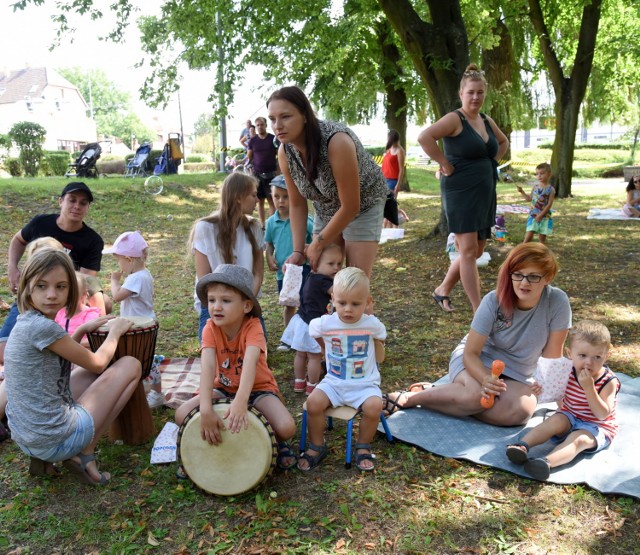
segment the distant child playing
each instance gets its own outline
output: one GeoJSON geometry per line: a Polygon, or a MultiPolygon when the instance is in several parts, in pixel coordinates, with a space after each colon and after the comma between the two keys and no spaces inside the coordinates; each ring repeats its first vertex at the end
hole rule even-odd
{"type": "Polygon", "coordinates": [[[335,313],[312,320],[309,326],[309,334],[321,343],[326,354],[327,374],[314,390],[307,401],[309,445],[298,461],[298,468],[306,472],[317,466],[326,455],[328,450],[323,438],[325,423],[324,411],[330,407],[349,406],[362,411],[358,440],[355,446],[357,467],[363,471],[373,471],[375,467],[371,446],[371,442],[376,432],[383,405],[378,364],[384,361],[386,332],[385,326],[373,315],[367,314],[372,308],[369,279],[363,271],[354,267],[347,267],[336,274],[332,294],[335,313]]]}
{"type": "Polygon", "coordinates": [[[560,410],[524,435],[521,440],[507,447],[506,455],[515,464],[524,464],[524,469],[536,480],[547,480],[552,468],[568,463],[583,451],[593,453],[607,448],[616,435],[618,428],[616,421],[616,396],[621,387],[618,378],[605,364],[609,354],[610,334],[607,328],[599,322],[584,320],[575,325],[569,332],[569,345],[567,353],[573,364],[565,394],[560,410]],[[544,458],[528,458],[529,448],[541,444],[551,439],[559,444],[544,458]]]}
{"type": "MultiPolygon", "coordinates": [[[[120,271],[111,273],[111,289],[114,302],[120,302],[120,316],[125,317],[134,317],[147,318],[151,321],[155,320],[155,315],[153,307],[153,278],[146,266],[146,262],[148,255],[148,245],[139,231],[123,232],[116,240],[112,247],[103,250],[103,254],[113,254],[116,259],[120,271]],[[121,285],[122,275],[126,276],[121,285]]],[[[147,379],[151,388],[147,396],[148,405],[152,408],[157,408],[163,405],[164,399],[162,393],[161,376],[157,366],[153,365],[147,379]]]]}
{"type": "MultiPolygon", "coordinates": [[[[278,176],[271,181],[272,197],[276,210],[274,214],[267,219],[264,239],[266,247],[267,264],[271,271],[276,271],[278,294],[282,289],[284,276],[283,269],[284,262],[293,253],[293,241],[289,217],[289,199],[285,181],[282,176],[278,176]]],[[[286,327],[296,311],[296,307],[290,306],[285,306],[283,311],[284,325],[286,327]]],[[[308,244],[312,241],[313,220],[308,217],[306,243],[308,244]]],[[[306,261],[303,267],[303,282],[310,271],[310,265],[306,261]]],[[[288,350],[281,347],[277,350],[288,350]]]]}
{"type": "Polygon", "coordinates": [[[622,210],[625,215],[629,217],[640,217],[640,175],[633,175],[630,179],[626,188],[627,197],[622,210]]]}
{"type": "Polygon", "coordinates": [[[296,457],[287,442],[296,433],[295,421],[283,403],[274,375],[267,364],[265,335],[259,318],[262,312],[253,288],[253,277],[250,271],[240,266],[223,263],[211,273],[200,278],[195,289],[203,306],[208,306],[210,317],[202,333],[200,394],[180,406],[176,411],[176,423],[181,426],[189,412],[198,406],[200,410],[202,439],[216,446],[222,441],[221,431],[226,428],[232,433],[241,433],[248,425],[247,413],[249,405],[255,406],[271,424],[278,441],[277,466],[282,469],[290,469],[296,465],[296,457]],[[222,419],[212,410],[212,399],[233,399],[222,419]]]}
{"type": "Polygon", "coordinates": [[[553,221],[551,215],[551,208],[555,198],[556,192],[554,187],[550,185],[551,173],[551,166],[547,163],[541,163],[536,168],[536,176],[538,183],[533,186],[530,194],[525,193],[520,184],[516,186],[520,194],[531,203],[525,236],[523,242],[531,242],[535,233],[539,234],[539,242],[544,243],[546,242],[547,235],[552,235],[553,227],[553,221]]]}
{"type": "MultiPolygon", "coordinates": [[[[78,301],[73,313],[69,315],[66,309],[61,309],[55,317],[55,321],[68,333],[72,335],[79,326],[100,316],[101,312],[100,308],[88,306],[89,293],[86,275],[80,272],[76,271],[76,276],[78,284],[78,301]]],[[[85,334],[79,342],[84,346],[89,348],[89,343],[85,334]]]]}
{"type": "Polygon", "coordinates": [[[331,244],[324,249],[318,262],[317,272],[311,272],[303,286],[301,297],[301,304],[297,313],[293,316],[282,335],[281,342],[289,345],[297,351],[294,360],[294,392],[310,394],[316,386],[320,379],[322,371],[322,354],[320,346],[317,341],[309,336],[309,324],[313,319],[327,314],[327,308],[330,304],[334,277],[341,268],[344,256],[342,249],[339,245],[331,244]]]}

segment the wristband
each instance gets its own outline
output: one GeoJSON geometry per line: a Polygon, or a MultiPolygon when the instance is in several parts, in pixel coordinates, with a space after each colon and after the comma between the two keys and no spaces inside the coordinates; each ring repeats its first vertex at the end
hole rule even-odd
{"type": "Polygon", "coordinates": [[[294,250],[293,253],[297,253],[303,255],[301,256],[305,256],[304,253],[304,252],[296,250],[294,250]]]}

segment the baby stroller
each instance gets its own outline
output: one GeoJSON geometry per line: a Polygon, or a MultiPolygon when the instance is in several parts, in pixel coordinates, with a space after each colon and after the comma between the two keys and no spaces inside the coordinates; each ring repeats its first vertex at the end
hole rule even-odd
{"type": "Polygon", "coordinates": [[[177,173],[178,167],[181,163],[182,157],[180,134],[174,133],[169,133],[169,138],[163,149],[162,154],[159,158],[156,159],[157,162],[154,168],[154,175],[169,174],[173,174],[177,173]]]}
{"type": "Polygon", "coordinates": [[[146,176],[145,167],[152,148],[151,143],[143,143],[137,149],[134,157],[128,162],[126,170],[125,177],[135,177],[137,176],[142,177],[146,176]]]}
{"type": "Polygon", "coordinates": [[[75,163],[69,163],[67,172],[65,173],[65,177],[97,178],[98,174],[96,163],[100,157],[102,149],[98,143],[89,143],[84,149],[79,157],[77,158],[75,163]]]}

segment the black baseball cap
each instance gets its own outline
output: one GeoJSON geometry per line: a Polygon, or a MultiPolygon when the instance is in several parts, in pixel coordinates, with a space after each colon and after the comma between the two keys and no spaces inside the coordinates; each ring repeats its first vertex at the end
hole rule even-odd
{"type": "Polygon", "coordinates": [[[69,182],[64,188],[61,193],[60,197],[64,197],[68,193],[80,191],[86,194],[90,202],[93,202],[93,196],[91,191],[87,185],[83,182],[69,182]]]}

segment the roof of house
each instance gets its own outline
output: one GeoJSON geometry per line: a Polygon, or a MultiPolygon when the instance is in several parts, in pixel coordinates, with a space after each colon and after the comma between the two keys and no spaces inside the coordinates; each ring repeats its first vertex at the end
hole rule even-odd
{"type": "MultiPolygon", "coordinates": [[[[27,97],[37,98],[42,97],[47,86],[52,86],[74,90],[78,89],[53,69],[42,67],[38,68],[26,68],[5,73],[0,73],[0,104],[10,104],[22,101],[27,97]]],[[[78,95],[82,98],[81,94],[78,95]]]]}

